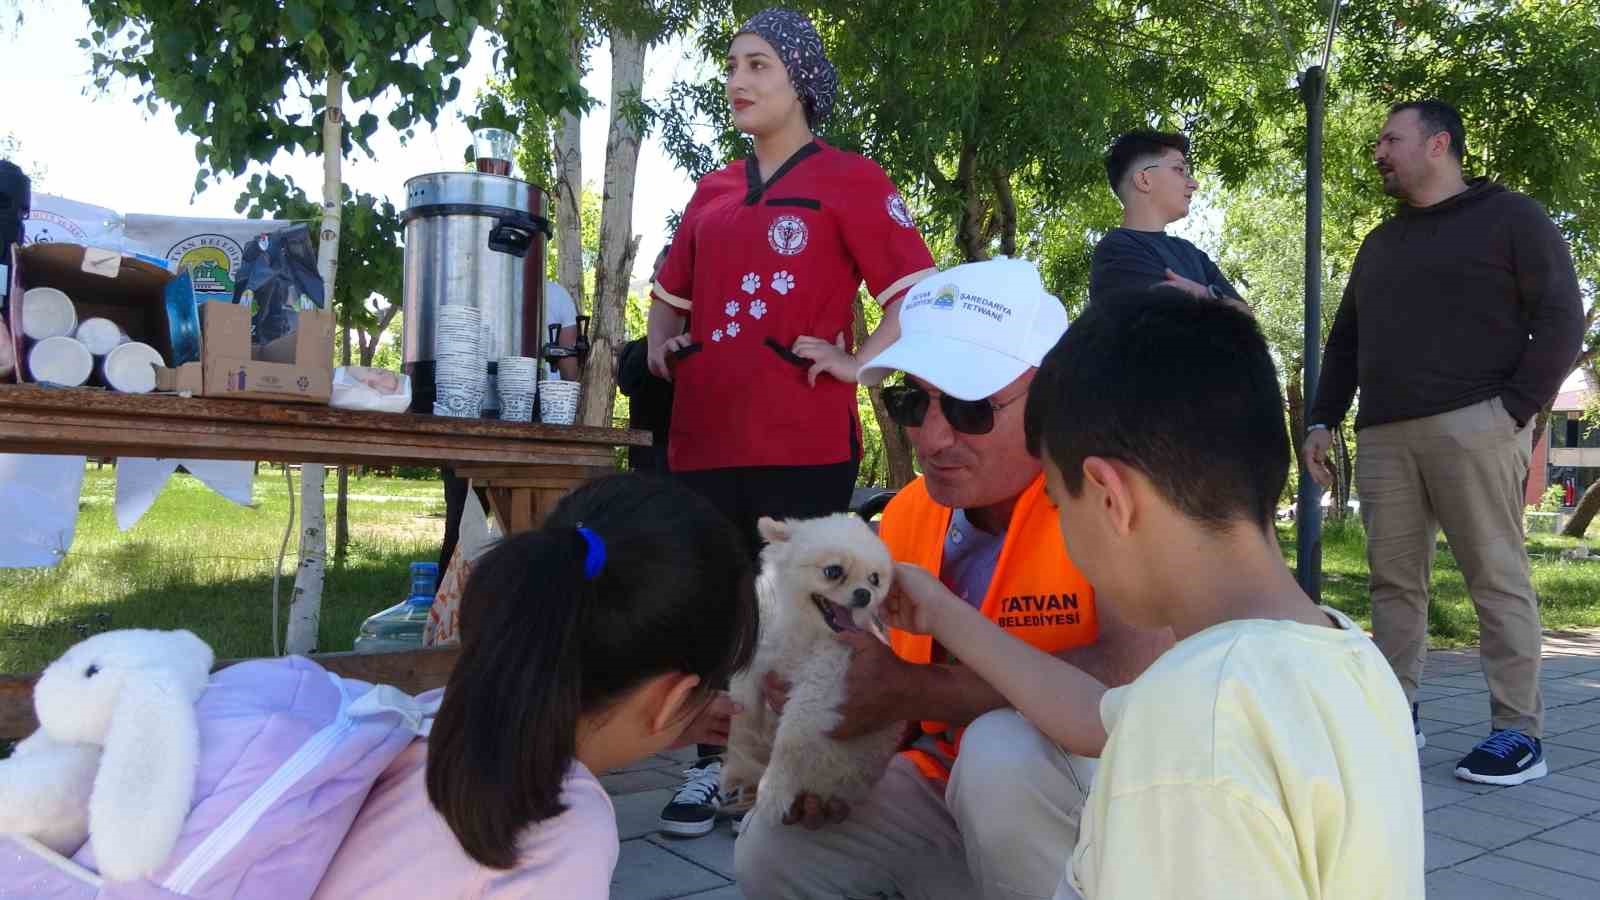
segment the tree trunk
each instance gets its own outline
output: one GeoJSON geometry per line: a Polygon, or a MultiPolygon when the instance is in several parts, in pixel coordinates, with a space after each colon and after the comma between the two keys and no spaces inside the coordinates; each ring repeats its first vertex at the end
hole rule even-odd
{"type": "Polygon", "coordinates": [[[638,101],[641,93],[646,45],[643,39],[615,28],[610,35],[612,62],[610,117],[603,188],[601,226],[589,354],[584,365],[579,413],[581,425],[611,427],[615,392],[615,359],[626,339],[625,307],[639,238],[632,234],[632,210],[641,138],[625,107],[638,101]]]}
{"type": "Polygon", "coordinates": [[[976,177],[976,145],[968,141],[963,147],[958,166],[956,185],[962,205],[962,212],[958,226],[957,241],[965,262],[975,262],[989,259],[987,229],[989,214],[988,206],[984,201],[976,177]]]}
{"type": "MultiPolygon", "coordinates": [[[[348,502],[349,466],[341,465],[338,468],[336,505],[335,544],[333,558],[336,566],[342,565],[347,555],[349,539],[348,518],[348,502]]],[[[347,318],[343,328],[343,344],[341,352],[342,365],[351,366],[353,330],[347,318]]]]}
{"type": "MultiPolygon", "coordinates": [[[[317,649],[320,612],[325,575],[326,536],[325,531],[325,471],[321,464],[302,464],[300,562],[290,603],[285,648],[287,654],[307,654],[317,649]]],[[[343,72],[330,69],[326,87],[327,104],[323,124],[324,185],[317,268],[324,282],[324,295],[331,306],[336,288],[338,251],[341,234],[342,185],[341,181],[343,72]]]]}
{"type": "Polygon", "coordinates": [[[384,334],[400,310],[400,306],[396,304],[391,304],[380,314],[376,328],[370,334],[363,332],[358,332],[360,366],[370,367],[376,352],[379,348],[384,334]]]}
{"type": "Polygon", "coordinates": [[[1332,468],[1334,476],[1333,493],[1329,518],[1341,521],[1348,517],[1353,467],[1349,446],[1344,428],[1333,429],[1333,439],[1332,468]]]}
{"type": "MultiPolygon", "coordinates": [[[[555,142],[556,186],[557,280],[571,295],[580,313],[584,308],[583,264],[581,236],[582,161],[580,140],[581,118],[577,112],[565,111],[561,114],[555,142]]],[[[582,72],[582,34],[574,34],[569,47],[569,59],[575,69],[582,72]]]]}
{"type": "Polygon", "coordinates": [[[1291,443],[1291,446],[1298,459],[1299,450],[1305,436],[1303,388],[1303,369],[1298,359],[1289,361],[1287,368],[1289,373],[1285,388],[1286,401],[1291,443]]]}
{"type": "MultiPolygon", "coordinates": [[[[1548,428],[1548,421],[1553,409],[1554,397],[1535,415],[1534,429],[1531,438],[1531,450],[1535,453],[1548,428]]],[[[1526,499],[1530,479],[1535,470],[1530,466],[1523,479],[1523,495],[1526,499]]]]}
{"type": "Polygon", "coordinates": [[[1588,528],[1600,510],[1600,481],[1595,481],[1583,494],[1566,526],[1561,533],[1566,537],[1583,538],[1588,528]]]}
{"type": "MultiPolygon", "coordinates": [[[[870,387],[868,391],[874,414],[881,433],[884,452],[885,486],[897,490],[914,480],[916,476],[912,449],[905,433],[889,416],[881,396],[881,387],[870,387]]],[[[859,292],[855,299],[854,334],[856,347],[862,346],[868,335],[861,298],[859,292]]]]}
{"type": "Polygon", "coordinates": [[[993,174],[993,184],[996,194],[996,208],[994,213],[999,220],[1000,254],[1007,257],[1016,257],[1017,219],[1017,212],[1008,172],[997,168],[993,174]]]}

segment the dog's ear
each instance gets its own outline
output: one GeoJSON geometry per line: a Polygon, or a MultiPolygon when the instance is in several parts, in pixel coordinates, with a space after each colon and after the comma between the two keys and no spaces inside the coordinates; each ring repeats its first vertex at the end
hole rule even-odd
{"type": "Polygon", "coordinates": [[[766,543],[771,544],[789,541],[790,536],[790,529],[786,522],[763,516],[757,523],[759,533],[766,543]]]}

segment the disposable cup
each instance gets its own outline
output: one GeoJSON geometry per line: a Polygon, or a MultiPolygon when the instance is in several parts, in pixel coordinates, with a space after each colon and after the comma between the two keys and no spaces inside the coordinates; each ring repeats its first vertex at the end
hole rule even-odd
{"type": "Polygon", "coordinates": [[[54,336],[39,341],[31,350],[28,358],[29,368],[33,381],[68,387],[77,387],[86,383],[93,369],[93,357],[83,345],[72,337],[54,336]]]}
{"type": "Polygon", "coordinates": [[[128,342],[112,350],[103,363],[103,374],[108,388],[123,393],[148,393],[156,388],[156,367],[164,365],[161,355],[153,348],[141,342],[128,342]]]}
{"type": "Polygon", "coordinates": [[[24,336],[35,341],[72,335],[77,325],[76,311],[70,298],[62,291],[49,287],[36,287],[23,292],[21,303],[24,336]]]}
{"type": "Polygon", "coordinates": [[[574,381],[545,380],[539,383],[538,394],[540,421],[547,424],[571,425],[575,422],[581,384],[574,381]]]}
{"type": "Polygon", "coordinates": [[[95,356],[103,357],[109,354],[119,346],[127,342],[128,338],[117,324],[108,319],[96,317],[84,320],[78,325],[74,336],[95,356]]]}

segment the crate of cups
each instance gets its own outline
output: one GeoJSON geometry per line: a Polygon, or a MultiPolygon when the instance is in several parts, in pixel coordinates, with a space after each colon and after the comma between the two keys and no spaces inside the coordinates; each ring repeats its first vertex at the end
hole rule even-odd
{"type": "Polygon", "coordinates": [[[36,287],[25,291],[20,305],[22,335],[28,345],[26,352],[29,373],[35,382],[67,387],[83,386],[95,379],[105,386],[122,393],[148,393],[156,388],[156,370],[165,365],[162,355],[147,343],[131,340],[121,326],[107,318],[91,317],[79,321],[75,304],[65,292],[52,287],[36,287]]]}

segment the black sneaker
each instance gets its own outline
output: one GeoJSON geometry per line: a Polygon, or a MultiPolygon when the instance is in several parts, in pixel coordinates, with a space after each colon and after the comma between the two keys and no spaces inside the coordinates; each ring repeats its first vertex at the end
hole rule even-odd
{"type": "Polygon", "coordinates": [[[1494,732],[1459,762],[1454,774],[1462,780],[1495,785],[1515,785],[1548,775],[1547,765],[1543,758],[1541,741],[1517,730],[1507,729],[1494,732]]]}
{"type": "Polygon", "coordinates": [[[1413,702],[1412,707],[1416,749],[1421,750],[1426,746],[1426,737],[1420,728],[1419,720],[1419,703],[1413,702]]]}
{"type": "Polygon", "coordinates": [[[670,803],[663,808],[658,822],[660,830],[668,834],[684,837],[696,837],[705,835],[713,829],[721,805],[720,782],[722,764],[720,758],[701,759],[695,766],[684,771],[685,781],[670,803]]]}

